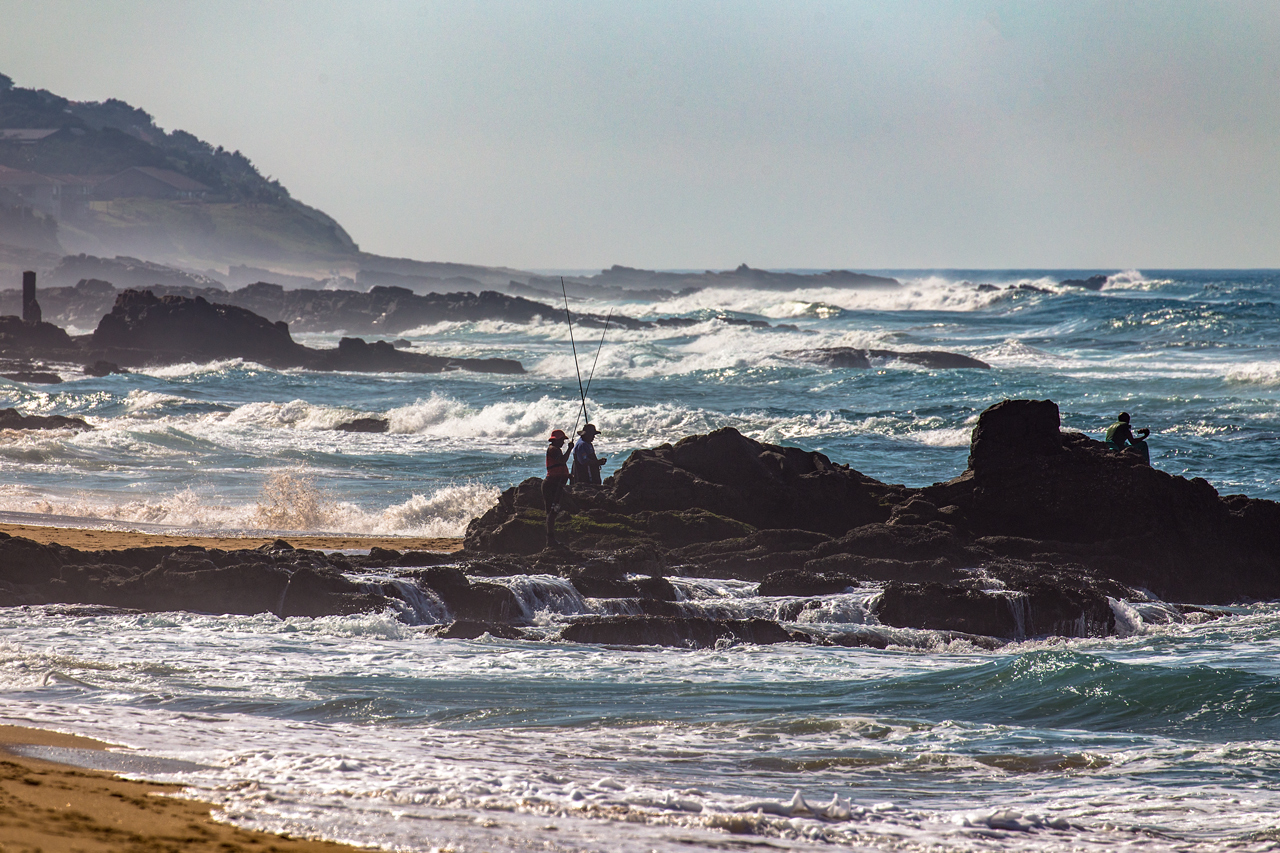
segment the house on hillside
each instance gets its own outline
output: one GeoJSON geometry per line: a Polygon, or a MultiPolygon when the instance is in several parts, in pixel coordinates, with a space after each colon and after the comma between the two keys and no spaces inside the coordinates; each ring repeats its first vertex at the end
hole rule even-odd
{"type": "Polygon", "coordinates": [[[59,128],[9,128],[0,130],[0,142],[22,145],[32,145],[58,132],[59,128]]]}
{"type": "Polygon", "coordinates": [[[107,179],[107,175],[84,175],[53,174],[45,176],[57,182],[59,191],[58,219],[76,220],[85,218],[89,209],[89,203],[94,197],[94,192],[97,186],[107,179]]]}
{"type": "Polygon", "coordinates": [[[58,181],[46,176],[7,167],[0,166],[0,188],[4,189],[21,199],[23,205],[50,216],[58,216],[60,212],[61,188],[58,181]]]}
{"type": "Polygon", "coordinates": [[[99,183],[94,192],[95,198],[104,200],[141,197],[165,199],[203,199],[212,188],[174,171],[150,167],[132,167],[99,183]]]}

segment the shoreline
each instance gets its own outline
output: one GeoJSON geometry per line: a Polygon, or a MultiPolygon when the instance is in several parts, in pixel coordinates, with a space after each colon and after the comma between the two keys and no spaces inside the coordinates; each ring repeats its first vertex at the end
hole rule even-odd
{"type": "Polygon", "coordinates": [[[12,748],[22,746],[54,747],[64,750],[107,750],[113,745],[82,736],[14,725],[0,725],[0,850],[70,853],[74,851],[177,850],[211,853],[249,849],[287,853],[347,853],[370,849],[242,829],[213,819],[214,804],[176,796],[185,789],[180,785],[127,780],[111,773],[17,754],[12,748]]]}
{"type": "Polygon", "coordinates": [[[90,551],[163,546],[167,547],[194,546],[227,550],[252,550],[281,539],[298,548],[321,550],[367,550],[377,547],[400,551],[418,550],[451,553],[462,548],[463,540],[459,537],[368,536],[313,534],[290,536],[231,536],[146,533],[142,532],[32,524],[0,523],[0,532],[44,544],[56,544],[77,549],[90,551]]]}

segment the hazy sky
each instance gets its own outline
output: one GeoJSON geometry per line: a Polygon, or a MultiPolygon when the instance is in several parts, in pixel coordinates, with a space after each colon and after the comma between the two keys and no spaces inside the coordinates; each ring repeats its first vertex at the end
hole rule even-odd
{"type": "Polygon", "coordinates": [[[240,151],[299,198],[335,216],[365,250],[417,258],[536,268],[625,265],[662,268],[785,267],[1280,267],[1280,2],[908,2],[452,2],[0,1],[0,70],[21,84],[79,99],[119,98],[153,113],[158,123],[240,151]]]}

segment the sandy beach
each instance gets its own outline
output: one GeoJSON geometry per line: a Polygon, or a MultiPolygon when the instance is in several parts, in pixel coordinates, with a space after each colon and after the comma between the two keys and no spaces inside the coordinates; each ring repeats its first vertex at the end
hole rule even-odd
{"type": "MultiPolygon", "coordinates": [[[[182,790],[180,786],[131,781],[103,772],[22,756],[12,750],[19,744],[82,750],[108,750],[112,745],[91,739],[33,728],[0,725],[0,853],[93,853],[111,851],[211,851],[250,850],[306,853],[357,849],[343,845],[241,830],[211,819],[212,804],[170,796],[182,790]]],[[[139,547],[192,545],[230,550],[257,548],[275,538],[184,536],[18,524],[0,524],[0,532],[44,543],[56,543],[84,550],[109,550],[139,547]]],[[[463,546],[460,538],[302,536],[287,540],[297,548],[367,550],[376,547],[400,550],[456,551],[463,546]]]]}
{"type": "MultiPolygon", "coordinates": [[[[46,544],[55,543],[82,550],[113,550],[142,547],[191,545],[228,550],[254,549],[274,541],[278,537],[243,537],[191,536],[23,524],[0,524],[0,532],[46,544]]],[[[403,551],[415,550],[451,552],[461,549],[463,540],[459,538],[407,537],[371,537],[328,535],[306,535],[285,538],[293,547],[322,550],[352,549],[363,550],[378,547],[403,551]]]]}
{"type": "Polygon", "coordinates": [[[348,846],[242,830],[211,819],[212,804],[171,796],[183,790],[178,786],[125,780],[111,774],[18,755],[12,750],[22,744],[85,750],[107,750],[111,745],[91,739],[32,728],[0,725],[0,851],[10,853],[104,853],[122,851],[145,853],[245,850],[314,853],[356,850],[348,846]]]}

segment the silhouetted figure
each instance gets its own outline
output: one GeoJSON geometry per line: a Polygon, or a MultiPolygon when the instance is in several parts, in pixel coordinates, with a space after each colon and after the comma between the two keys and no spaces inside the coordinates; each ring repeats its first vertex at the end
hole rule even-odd
{"type": "Polygon", "coordinates": [[[1143,428],[1138,431],[1139,435],[1135,437],[1130,425],[1130,415],[1126,412],[1121,412],[1114,423],[1106,429],[1105,440],[1107,444],[1113,450],[1137,454],[1145,464],[1150,465],[1150,452],[1146,440],[1150,433],[1149,429],[1143,428]]]}
{"type": "Polygon", "coordinates": [[[601,468],[608,461],[606,457],[597,457],[594,450],[593,441],[599,430],[592,424],[588,423],[579,431],[580,438],[576,443],[573,449],[573,480],[575,484],[602,485],[601,468]]]}
{"type": "Polygon", "coordinates": [[[559,544],[555,537],[555,521],[559,508],[559,501],[564,488],[570,477],[570,472],[567,464],[571,450],[561,450],[568,437],[562,429],[554,429],[548,438],[549,446],[546,453],[546,474],[542,483],[542,492],[546,517],[546,541],[548,548],[559,544]]]}

